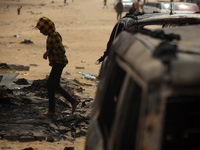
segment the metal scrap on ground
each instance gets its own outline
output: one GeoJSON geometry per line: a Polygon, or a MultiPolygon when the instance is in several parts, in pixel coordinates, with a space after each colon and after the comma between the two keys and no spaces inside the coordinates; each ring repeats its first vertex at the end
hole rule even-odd
{"type": "MultiPolygon", "coordinates": [[[[47,79],[38,80],[30,81],[24,78],[16,79],[17,75],[12,73],[5,74],[1,74],[3,77],[0,82],[0,116],[2,116],[0,119],[0,139],[14,140],[18,140],[22,142],[39,140],[46,140],[50,142],[62,140],[66,140],[73,141],[77,138],[81,136],[85,136],[89,125],[90,114],[91,108],[93,104],[93,98],[86,93],[85,87],[87,88],[87,83],[81,83],[78,79],[70,80],[63,78],[61,80],[61,84],[72,96],[77,97],[81,100],[80,104],[77,107],[75,114],[71,115],[71,107],[69,103],[62,97],[60,95],[56,95],[56,116],[43,116],[42,113],[45,112],[48,107],[48,94],[46,86],[47,79]]],[[[95,82],[94,86],[96,87],[95,82]]]]}

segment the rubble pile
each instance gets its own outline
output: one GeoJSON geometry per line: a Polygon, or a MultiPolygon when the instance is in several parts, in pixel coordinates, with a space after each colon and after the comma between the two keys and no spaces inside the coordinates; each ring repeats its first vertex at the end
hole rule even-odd
{"type": "Polygon", "coordinates": [[[93,86],[81,82],[76,79],[70,80],[64,78],[61,80],[61,84],[73,97],[78,97],[81,101],[77,107],[75,114],[71,115],[71,105],[61,96],[57,94],[56,97],[56,115],[50,116],[46,116],[42,115],[48,108],[48,95],[46,87],[47,77],[46,79],[30,81],[23,78],[21,79],[8,80],[17,86],[16,87],[20,85],[20,88],[16,88],[10,89],[4,85],[0,82],[0,134],[0,139],[14,140],[18,140],[22,142],[40,140],[46,140],[50,142],[62,140],[66,140],[73,141],[77,138],[81,136],[85,136],[89,125],[90,114],[91,108],[93,104],[93,99],[89,96],[84,93],[85,91],[84,86],[93,86]]]}

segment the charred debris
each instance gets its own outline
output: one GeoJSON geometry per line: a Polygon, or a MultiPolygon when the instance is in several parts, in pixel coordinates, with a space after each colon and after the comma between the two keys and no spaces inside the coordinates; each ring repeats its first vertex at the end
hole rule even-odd
{"type": "Polygon", "coordinates": [[[18,140],[22,142],[29,141],[42,140],[46,140],[52,142],[61,140],[65,140],[74,141],[78,137],[85,136],[89,125],[90,114],[91,108],[93,104],[93,100],[90,95],[85,92],[85,88],[96,88],[97,83],[94,77],[90,78],[85,77],[87,74],[82,73],[82,77],[86,80],[92,79],[91,84],[81,82],[77,79],[70,80],[65,78],[61,79],[61,84],[71,95],[75,97],[79,97],[81,101],[73,115],[71,113],[71,107],[68,103],[64,98],[57,94],[56,97],[56,115],[52,116],[43,116],[42,113],[46,111],[48,107],[48,96],[46,86],[46,82],[48,77],[44,79],[31,81],[24,78],[19,79],[15,78],[18,74],[14,72],[17,70],[28,70],[30,66],[16,65],[9,65],[4,63],[0,63],[0,130],[0,139],[14,140],[18,140]]]}

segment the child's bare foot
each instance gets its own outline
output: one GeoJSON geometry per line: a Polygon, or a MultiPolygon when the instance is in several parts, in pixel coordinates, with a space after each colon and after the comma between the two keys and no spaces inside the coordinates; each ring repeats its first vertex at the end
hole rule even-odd
{"type": "Polygon", "coordinates": [[[57,113],[48,111],[42,114],[43,115],[55,115],[57,113]]]}
{"type": "Polygon", "coordinates": [[[77,106],[80,102],[80,100],[76,100],[72,106],[72,114],[73,114],[77,106]]]}

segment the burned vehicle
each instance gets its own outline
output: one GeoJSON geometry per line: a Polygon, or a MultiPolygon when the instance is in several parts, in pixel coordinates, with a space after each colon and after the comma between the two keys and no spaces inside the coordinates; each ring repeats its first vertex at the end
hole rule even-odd
{"type": "Polygon", "coordinates": [[[190,14],[172,14],[174,15],[166,14],[145,14],[137,13],[131,14],[127,13],[125,16],[116,23],[111,33],[109,40],[107,44],[107,47],[102,56],[97,60],[97,64],[101,63],[102,62],[100,70],[101,70],[99,76],[100,77],[102,76],[103,72],[102,70],[105,70],[106,66],[106,62],[111,50],[111,47],[114,40],[122,31],[126,31],[133,28],[139,28],[139,29],[143,28],[148,29],[165,28],[178,27],[183,26],[187,26],[200,24],[200,16],[198,13],[190,14]]]}
{"type": "Polygon", "coordinates": [[[97,91],[91,119],[85,146],[85,150],[199,150],[200,146],[199,142],[200,136],[200,125],[199,121],[200,115],[200,49],[200,25],[192,25],[175,28],[164,28],[157,30],[151,30],[135,28],[129,31],[122,31],[113,42],[104,76],[100,81],[97,91]]]}
{"type": "Polygon", "coordinates": [[[148,28],[148,26],[153,25],[160,25],[161,28],[172,27],[187,26],[191,25],[200,24],[200,20],[199,13],[194,13],[192,14],[171,14],[173,15],[167,14],[146,14],[138,16],[136,22],[131,26],[136,26],[140,28],[148,28]]]}

